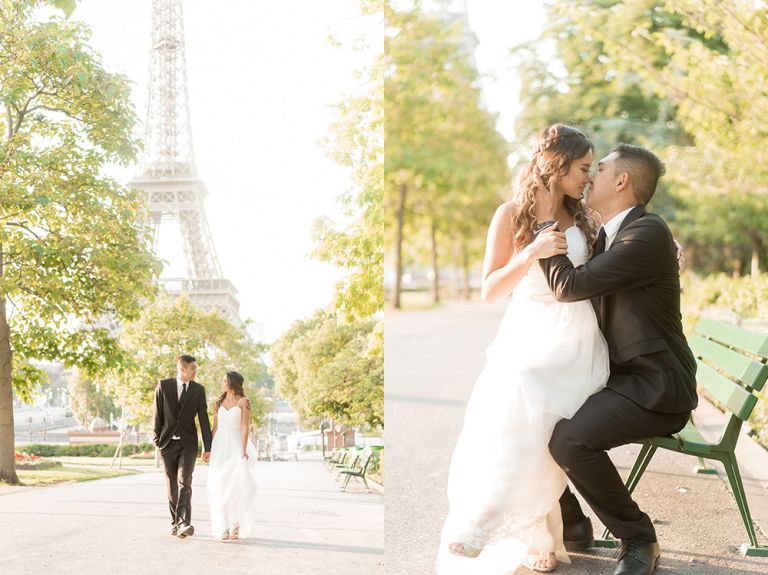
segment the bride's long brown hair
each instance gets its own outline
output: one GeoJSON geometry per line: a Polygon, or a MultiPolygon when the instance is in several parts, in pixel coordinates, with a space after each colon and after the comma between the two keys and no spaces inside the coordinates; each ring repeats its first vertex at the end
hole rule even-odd
{"type": "MultiPolygon", "coordinates": [[[[243,387],[244,382],[244,378],[238,371],[230,371],[225,374],[229,388],[237,398],[246,397],[247,402],[250,409],[250,403],[245,395],[243,387]]],[[[214,408],[214,412],[216,412],[223,402],[226,397],[226,390],[216,400],[214,408]]]]}
{"type": "MultiPolygon", "coordinates": [[[[535,188],[534,171],[537,170],[544,184],[548,186],[551,178],[561,178],[567,175],[572,162],[584,156],[590,151],[594,151],[594,147],[590,140],[578,129],[564,124],[554,124],[541,133],[538,144],[528,165],[521,173],[516,184],[513,195],[514,204],[511,217],[514,232],[513,239],[513,247],[516,254],[533,241],[536,222],[535,213],[535,188]]],[[[574,222],[586,235],[590,256],[598,234],[599,223],[586,206],[584,201],[565,196],[563,202],[565,209],[573,216],[574,222]]]]}

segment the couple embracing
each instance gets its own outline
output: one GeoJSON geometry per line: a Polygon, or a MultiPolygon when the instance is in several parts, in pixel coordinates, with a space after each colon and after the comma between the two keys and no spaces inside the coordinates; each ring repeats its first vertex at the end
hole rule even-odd
{"type": "Polygon", "coordinates": [[[680,288],[677,245],[663,219],[645,210],[664,171],[663,163],[650,150],[621,143],[599,162],[597,174],[591,175],[594,146],[580,130],[558,123],[543,131],[531,160],[521,176],[513,199],[499,207],[490,224],[483,273],[483,298],[490,303],[514,293],[467,406],[464,424],[453,455],[448,479],[449,514],[444,525],[437,567],[439,575],[458,573],[510,573],[521,561],[533,571],[548,572],[569,561],[566,549],[577,550],[594,545],[593,528],[568,484],[568,479],[614,536],[622,540],[615,575],[649,575],[659,563],[660,551],[652,521],[633,500],[606,451],[614,447],[682,430],[697,402],[694,359],[683,333],[680,309],[680,288]]]}
{"type": "Polygon", "coordinates": [[[194,381],[197,369],[195,357],[180,354],[177,358],[177,374],[175,378],[161,380],[156,387],[153,406],[154,418],[154,445],[159,448],[165,471],[172,535],[185,539],[195,533],[191,520],[192,478],[199,447],[196,417],[199,422],[204,446],[202,457],[204,462],[209,463],[207,489],[213,534],[223,540],[247,537],[254,521],[256,481],[255,465],[258,453],[249,439],[251,405],[243,390],[244,377],[236,371],[227,372],[222,379],[221,394],[214,403],[212,429],[208,415],[206,394],[203,386],[194,381]]]}

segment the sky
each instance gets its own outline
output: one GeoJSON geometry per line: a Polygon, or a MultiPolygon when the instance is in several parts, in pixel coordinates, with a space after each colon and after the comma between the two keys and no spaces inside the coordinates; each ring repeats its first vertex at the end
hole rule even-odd
{"type": "MultiPolygon", "coordinates": [[[[328,134],[333,105],[361,87],[354,74],[383,44],[383,30],[376,18],[361,16],[356,0],[216,0],[187,0],[183,3],[189,102],[197,172],[209,191],[204,207],[224,276],[232,281],[239,292],[241,318],[254,320],[252,334],[270,343],[294,322],[329,304],[342,271],[312,258],[311,224],[320,216],[342,219],[337,197],[352,186],[350,171],[334,163],[320,144],[328,134]],[[354,49],[360,36],[366,38],[367,49],[354,49]],[[330,35],[341,42],[341,49],[328,41],[330,35]]],[[[141,120],[145,120],[152,0],[81,0],[71,18],[86,22],[92,29],[91,46],[102,55],[105,69],[126,75],[133,83],[133,100],[141,120]]],[[[165,277],[185,268],[166,237],[176,229],[161,229],[161,257],[172,260],[165,277]]],[[[108,172],[122,183],[132,180],[136,169],[113,168],[108,172]]]]}
{"type": "Polygon", "coordinates": [[[545,24],[545,12],[543,2],[536,1],[516,2],[494,2],[487,0],[466,0],[469,23],[479,42],[475,54],[487,107],[491,111],[499,114],[497,129],[509,142],[515,139],[514,120],[520,112],[518,97],[521,85],[510,51],[515,46],[539,37],[545,24]]]}

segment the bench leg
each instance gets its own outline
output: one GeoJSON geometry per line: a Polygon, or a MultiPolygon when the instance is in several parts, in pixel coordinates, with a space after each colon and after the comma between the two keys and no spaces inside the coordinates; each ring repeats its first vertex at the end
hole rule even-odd
{"type": "Polygon", "coordinates": [[[630,494],[633,492],[640,479],[657,449],[657,446],[653,445],[650,443],[645,443],[641,449],[626,482],[626,486],[630,494]]]}
{"type": "Polygon", "coordinates": [[[717,471],[715,468],[708,466],[703,458],[699,456],[699,464],[694,467],[694,472],[698,474],[707,474],[716,475],[717,471]]]}
{"type": "MultiPolygon", "coordinates": [[[[625,484],[630,494],[633,492],[641,477],[657,449],[657,447],[648,442],[643,444],[634,464],[628,476],[625,484]]],[[[601,538],[597,541],[596,546],[601,547],[615,547],[617,545],[608,529],[605,529],[601,538]]]]}
{"type": "Polygon", "coordinates": [[[346,475],[345,480],[342,487],[342,491],[345,491],[352,476],[351,474],[344,474],[346,475]]]}
{"type": "Polygon", "coordinates": [[[749,555],[768,556],[768,547],[760,546],[757,539],[746,497],[737,462],[734,455],[728,455],[723,462],[730,485],[745,526],[750,542],[751,546],[742,546],[742,553],[749,555]]]}

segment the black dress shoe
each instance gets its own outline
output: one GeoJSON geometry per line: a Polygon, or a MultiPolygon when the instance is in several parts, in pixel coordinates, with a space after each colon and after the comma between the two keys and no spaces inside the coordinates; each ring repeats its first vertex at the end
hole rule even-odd
{"type": "Polygon", "coordinates": [[[577,522],[563,527],[563,537],[566,550],[571,551],[580,551],[594,546],[594,542],[593,527],[591,521],[588,517],[584,517],[582,520],[577,522]]]}
{"type": "Polygon", "coordinates": [[[618,564],[613,575],[651,575],[658,565],[660,558],[660,548],[657,542],[647,542],[635,540],[622,540],[622,546],[617,550],[618,564]]]}
{"type": "Polygon", "coordinates": [[[194,534],[194,527],[182,521],[178,523],[177,530],[177,536],[181,538],[185,538],[194,534]]]}

